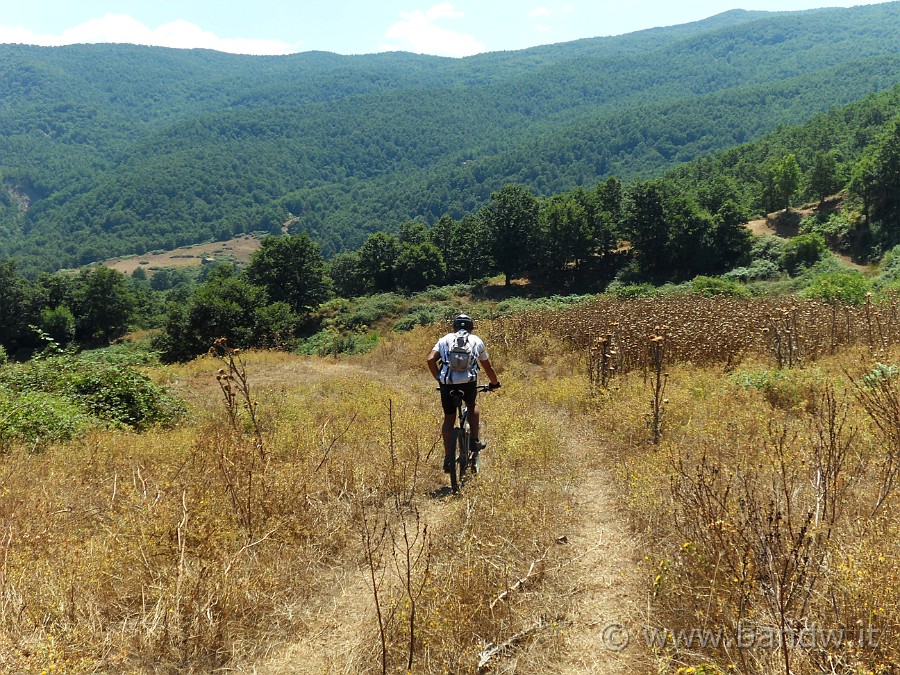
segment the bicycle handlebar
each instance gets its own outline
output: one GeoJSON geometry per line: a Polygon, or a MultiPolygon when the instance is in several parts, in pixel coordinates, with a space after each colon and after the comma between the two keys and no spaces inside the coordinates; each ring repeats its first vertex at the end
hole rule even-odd
{"type": "MultiPolygon", "coordinates": [[[[502,387],[500,383],[496,385],[490,383],[486,385],[478,385],[475,389],[479,392],[487,392],[494,391],[502,387]]],[[[440,386],[434,389],[440,392],[440,386]]]]}

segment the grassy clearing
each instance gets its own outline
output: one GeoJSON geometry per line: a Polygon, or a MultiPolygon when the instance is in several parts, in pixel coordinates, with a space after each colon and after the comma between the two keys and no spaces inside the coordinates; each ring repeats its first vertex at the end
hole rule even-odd
{"type": "Polygon", "coordinates": [[[485,639],[499,641],[533,624],[542,611],[529,596],[516,594],[492,607],[491,602],[550,549],[571,516],[565,508],[573,479],[540,410],[523,416],[517,391],[485,402],[490,447],[483,474],[468,485],[462,497],[448,498],[441,489],[447,478],[439,471],[438,405],[427,378],[409,371],[413,363],[422,363],[433,336],[421,330],[401,345],[387,343],[380,350],[394,350],[392,367],[371,371],[366,361],[339,364],[276,353],[230,354],[231,363],[206,358],[159,374],[183,393],[191,405],[190,424],[142,433],[99,429],[36,454],[19,447],[2,456],[4,480],[0,508],[3,536],[0,618],[6,642],[0,649],[4,669],[28,671],[202,671],[260,663],[272,665],[303,636],[315,634],[336,590],[320,584],[345,569],[364,591],[352,614],[340,618],[352,626],[343,653],[378,671],[383,657],[390,670],[412,662],[415,670],[467,669],[477,658],[485,639]]]}

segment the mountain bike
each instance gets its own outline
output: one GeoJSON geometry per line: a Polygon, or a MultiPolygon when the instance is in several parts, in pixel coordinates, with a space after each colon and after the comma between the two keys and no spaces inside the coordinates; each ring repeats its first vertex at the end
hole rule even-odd
{"type": "MultiPolygon", "coordinates": [[[[453,452],[455,456],[452,462],[448,462],[445,455],[445,464],[449,464],[449,472],[452,491],[457,493],[467,471],[471,468],[471,474],[477,474],[480,448],[472,448],[470,427],[468,419],[468,409],[464,400],[463,391],[454,389],[448,393],[454,401],[457,412],[455,425],[453,431],[453,452]]],[[[495,391],[495,387],[488,385],[478,385],[477,392],[495,391]]]]}

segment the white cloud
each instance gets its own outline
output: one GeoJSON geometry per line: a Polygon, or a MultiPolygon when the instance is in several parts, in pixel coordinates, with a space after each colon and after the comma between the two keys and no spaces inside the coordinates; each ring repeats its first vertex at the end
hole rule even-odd
{"type": "Polygon", "coordinates": [[[455,19],[463,18],[464,13],[457,11],[451,3],[444,3],[434,6],[424,12],[418,10],[399,14],[403,20],[388,28],[384,35],[393,42],[380,46],[383,51],[400,50],[426,54],[456,57],[468,56],[486,51],[486,46],[471,35],[453,31],[436,24],[437,20],[450,18],[455,19]]]}
{"type": "Polygon", "coordinates": [[[540,7],[535,9],[530,12],[529,16],[533,18],[541,17],[545,17],[550,15],[550,10],[545,7],[540,7]]]}
{"type": "Polygon", "coordinates": [[[464,17],[464,13],[457,10],[454,7],[451,3],[442,3],[432,7],[426,12],[426,16],[431,20],[441,18],[460,18],[464,17]]]}
{"type": "Polygon", "coordinates": [[[152,29],[125,14],[107,14],[100,18],[93,19],[72,28],[66,29],[59,35],[41,35],[24,28],[0,26],[0,43],[18,43],[45,46],[91,43],[124,43],[179,48],[203,48],[232,53],[264,55],[288,54],[297,51],[298,45],[289,45],[280,41],[239,38],[221,38],[187,21],[179,20],[166,23],[152,29]]]}

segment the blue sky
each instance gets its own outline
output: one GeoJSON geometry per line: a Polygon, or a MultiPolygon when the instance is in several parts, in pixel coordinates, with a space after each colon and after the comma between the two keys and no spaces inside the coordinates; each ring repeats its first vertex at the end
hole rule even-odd
{"type": "Polygon", "coordinates": [[[460,0],[445,2],[426,0],[24,0],[5,0],[0,8],[0,43],[55,45],[91,42],[125,42],[183,48],[199,47],[244,54],[282,54],[313,50],[355,54],[395,50],[458,57],[489,51],[511,50],[584,38],[620,34],[653,27],[691,22],[732,9],[780,11],[804,10],[825,6],[848,6],[875,3],[817,0],[634,0],[614,2],[591,0],[460,0]]]}

